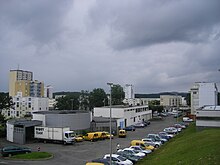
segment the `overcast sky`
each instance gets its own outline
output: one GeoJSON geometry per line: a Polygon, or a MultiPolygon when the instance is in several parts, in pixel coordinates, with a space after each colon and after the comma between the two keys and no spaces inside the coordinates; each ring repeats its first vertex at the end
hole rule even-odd
{"type": "Polygon", "coordinates": [[[7,92],[8,90],[9,73],[10,69],[20,69],[34,72],[34,79],[42,81],[47,85],[52,85],[55,92],[60,91],[76,91],[87,90],[91,91],[95,88],[104,88],[107,92],[109,88],[106,83],[111,82],[124,86],[126,84],[134,84],[135,93],[152,93],[168,91],[179,91],[188,92],[193,83],[198,81],[211,82],[220,82],[220,46],[220,0],[0,0],[0,91],[7,92]]]}

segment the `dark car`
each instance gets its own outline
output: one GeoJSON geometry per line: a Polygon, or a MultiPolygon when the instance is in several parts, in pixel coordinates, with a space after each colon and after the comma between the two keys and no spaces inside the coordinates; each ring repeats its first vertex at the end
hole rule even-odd
{"type": "Polygon", "coordinates": [[[135,131],[136,130],[134,126],[132,125],[130,126],[128,126],[124,128],[124,130],[129,131],[135,131]]]}
{"type": "Polygon", "coordinates": [[[4,157],[20,154],[31,153],[31,149],[27,147],[12,146],[5,146],[7,147],[4,147],[1,149],[1,153],[3,157],[4,157]]]}
{"type": "Polygon", "coordinates": [[[126,158],[127,159],[128,159],[134,163],[138,162],[141,158],[142,159],[141,157],[133,155],[123,151],[118,151],[117,154],[122,156],[126,158]]]}
{"type": "MultiPolygon", "coordinates": [[[[92,162],[99,163],[103,163],[105,165],[110,165],[110,161],[106,159],[101,158],[97,158],[97,159],[92,160],[92,162]]],[[[116,165],[118,164],[112,161],[112,165],[116,165]]]]}

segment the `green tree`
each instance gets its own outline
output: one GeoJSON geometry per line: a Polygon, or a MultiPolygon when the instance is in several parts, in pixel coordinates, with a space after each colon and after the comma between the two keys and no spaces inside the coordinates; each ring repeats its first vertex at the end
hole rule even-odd
{"type": "Polygon", "coordinates": [[[7,109],[12,108],[14,104],[12,98],[13,97],[10,97],[8,93],[0,93],[0,109],[7,109]]]}
{"type": "Polygon", "coordinates": [[[55,105],[55,109],[60,110],[78,110],[79,108],[79,96],[75,95],[66,95],[68,96],[58,98],[57,100],[57,104],[55,105]]]}
{"type": "Polygon", "coordinates": [[[92,90],[89,95],[89,99],[90,109],[93,109],[95,107],[99,107],[103,106],[107,104],[107,99],[108,101],[107,96],[107,94],[105,92],[102,88],[95,88],[94,90],[93,88],[93,92],[92,90]]]}
{"type": "Polygon", "coordinates": [[[112,89],[112,105],[119,105],[123,104],[123,101],[125,97],[125,94],[123,90],[123,86],[122,88],[121,86],[117,84],[118,85],[113,85],[111,89],[112,89]]]}

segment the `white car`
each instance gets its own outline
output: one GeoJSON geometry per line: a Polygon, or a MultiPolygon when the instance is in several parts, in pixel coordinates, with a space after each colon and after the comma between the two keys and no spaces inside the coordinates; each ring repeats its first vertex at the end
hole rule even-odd
{"type": "Polygon", "coordinates": [[[165,128],[163,131],[168,133],[169,134],[177,134],[178,132],[179,131],[175,128],[173,127],[167,127],[169,128],[165,128]]]}
{"type": "Polygon", "coordinates": [[[130,146],[129,148],[133,149],[138,152],[142,152],[146,154],[146,155],[151,153],[152,151],[147,149],[143,149],[139,146],[130,146]]]}
{"type": "Polygon", "coordinates": [[[134,149],[130,148],[126,148],[119,150],[122,151],[126,153],[140,157],[142,157],[146,156],[146,154],[142,152],[136,151],[134,149]]]}
{"type": "MultiPolygon", "coordinates": [[[[122,156],[116,154],[112,154],[112,161],[118,164],[119,165],[133,165],[132,161],[129,160],[122,156]]],[[[110,154],[105,154],[107,155],[104,155],[103,159],[111,160],[110,159],[110,154]]]]}
{"type": "Polygon", "coordinates": [[[160,147],[162,144],[160,141],[156,141],[150,138],[143,138],[142,141],[143,141],[147,144],[154,146],[156,148],[160,147]]]}

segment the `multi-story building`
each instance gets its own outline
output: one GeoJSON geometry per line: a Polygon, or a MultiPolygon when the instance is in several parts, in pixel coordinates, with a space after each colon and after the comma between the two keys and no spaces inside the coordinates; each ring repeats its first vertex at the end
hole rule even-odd
{"type": "Polygon", "coordinates": [[[161,106],[174,107],[180,107],[182,104],[182,96],[174,95],[160,95],[160,104],[161,106]]]}
{"type": "Polygon", "coordinates": [[[25,97],[43,97],[44,95],[44,83],[42,82],[36,81],[38,80],[33,81],[33,73],[29,71],[17,70],[10,70],[9,81],[9,95],[12,97],[16,96],[18,92],[22,92],[22,96],[25,97]]]}
{"type": "Polygon", "coordinates": [[[53,87],[50,85],[46,85],[48,86],[44,87],[44,97],[49,97],[47,98],[52,99],[53,97],[53,90],[52,92],[53,87]]]}
{"type": "Polygon", "coordinates": [[[126,84],[124,88],[125,94],[125,99],[134,99],[134,92],[133,85],[129,84],[126,84]]]}
{"type": "Polygon", "coordinates": [[[204,106],[204,107],[197,109],[196,114],[196,124],[197,128],[210,127],[220,127],[220,106],[204,106]]]}
{"type": "Polygon", "coordinates": [[[190,90],[191,96],[191,114],[196,114],[196,111],[197,109],[207,105],[211,105],[216,106],[217,104],[218,90],[216,84],[216,83],[197,82],[196,82],[190,90]]]}
{"type": "MultiPolygon", "coordinates": [[[[136,124],[136,123],[148,120],[152,118],[152,110],[149,110],[148,105],[140,106],[130,106],[116,105],[111,107],[112,111],[112,118],[114,118],[118,119],[117,121],[117,125],[121,128],[123,128],[127,126],[136,124]]],[[[95,107],[94,110],[94,117],[110,117],[110,107],[95,107]]]]}
{"type": "Polygon", "coordinates": [[[40,111],[48,111],[49,109],[49,100],[48,98],[32,97],[22,97],[22,95],[21,93],[17,93],[21,95],[18,95],[12,98],[14,103],[14,107],[10,109],[4,109],[2,110],[2,114],[7,118],[18,118],[26,116],[24,115],[29,115],[33,113],[33,112],[40,111]]]}

